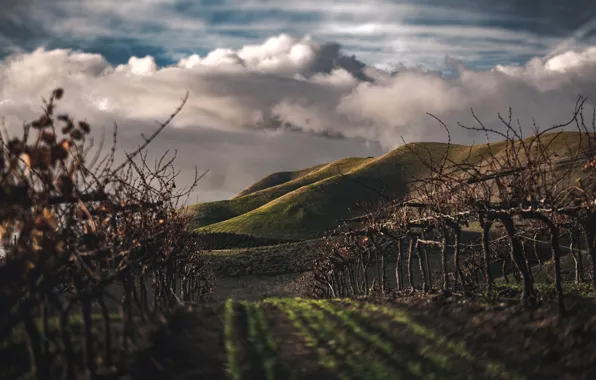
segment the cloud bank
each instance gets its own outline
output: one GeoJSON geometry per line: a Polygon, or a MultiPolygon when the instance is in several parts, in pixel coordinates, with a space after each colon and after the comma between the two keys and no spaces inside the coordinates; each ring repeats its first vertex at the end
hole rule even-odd
{"type": "MultiPolygon", "coordinates": [[[[402,136],[408,141],[445,140],[444,132],[427,113],[431,113],[452,126],[457,122],[471,123],[470,107],[488,125],[498,127],[497,113],[507,113],[509,105],[513,107],[514,116],[530,130],[533,117],[544,128],[568,119],[579,94],[594,98],[596,89],[596,47],[564,52],[547,58],[536,57],[521,65],[499,65],[487,70],[471,70],[454,58],[446,58],[445,64],[457,71],[457,75],[447,77],[437,72],[402,66],[392,73],[365,65],[355,57],[343,55],[339,43],[318,44],[308,37],[298,38],[283,34],[237,49],[217,49],[203,55],[193,54],[182,57],[176,64],[160,67],[153,56],[131,57],[126,64],[112,65],[101,55],[66,49],[38,49],[32,52],[14,54],[0,62],[0,116],[5,116],[12,131],[19,127],[15,120],[30,119],[39,112],[40,99],[56,87],[63,87],[67,94],[61,107],[98,125],[109,127],[114,120],[121,125],[123,147],[132,147],[139,142],[138,134],[156,126],[155,120],[163,120],[177,107],[186,90],[190,93],[189,101],[157,148],[179,148],[179,160],[188,171],[195,162],[201,168],[212,168],[211,177],[203,187],[212,193],[207,198],[226,198],[271,171],[294,169],[345,156],[378,154],[400,145],[402,136]],[[339,136],[343,138],[331,140],[323,136],[339,136]]],[[[454,137],[458,143],[469,143],[482,138],[454,127],[454,137]]]]}
{"type": "Polygon", "coordinates": [[[309,33],[322,41],[337,41],[348,55],[354,54],[365,62],[385,67],[401,62],[409,66],[422,65],[437,70],[444,55],[458,57],[471,66],[486,69],[498,63],[506,64],[523,62],[534,56],[542,56],[596,43],[595,24],[589,19],[596,9],[596,3],[590,0],[543,0],[539,2],[512,0],[426,0],[422,2],[413,0],[303,0],[291,4],[284,0],[81,0],[74,1],[18,0],[0,0],[0,56],[15,50],[31,50],[42,45],[48,48],[67,47],[102,53],[112,64],[126,63],[129,57],[151,54],[160,65],[168,64],[194,52],[205,54],[216,47],[239,47],[283,32],[300,36],[309,33]]]}

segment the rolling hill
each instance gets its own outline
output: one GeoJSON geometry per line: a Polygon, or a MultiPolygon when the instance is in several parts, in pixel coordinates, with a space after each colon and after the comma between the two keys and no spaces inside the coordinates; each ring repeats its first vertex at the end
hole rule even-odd
{"type": "MultiPolygon", "coordinates": [[[[425,177],[429,170],[420,158],[427,160],[439,160],[445,153],[448,145],[444,143],[423,142],[404,145],[378,158],[348,158],[296,172],[277,173],[266,177],[248,188],[231,200],[204,203],[188,207],[186,211],[191,213],[194,227],[199,231],[228,232],[277,239],[300,240],[317,238],[336,226],[338,220],[360,215],[366,211],[357,204],[375,205],[384,197],[402,197],[408,190],[408,182],[415,178],[425,177]]],[[[480,162],[488,158],[491,151],[498,156],[504,154],[505,144],[502,142],[470,146],[452,144],[448,153],[452,161],[480,162]]],[[[568,132],[561,134],[551,134],[544,138],[553,140],[550,148],[558,153],[562,158],[577,150],[580,143],[577,133],[568,132]]]]}
{"type": "Polygon", "coordinates": [[[226,200],[203,203],[191,206],[186,209],[192,216],[191,226],[197,228],[221,222],[244,214],[260,207],[284,195],[300,188],[349,171],[371,160],[364,158],[346,158],[327,164],[318,165],[301,171],[275,173],[267,176],[244,190],[231,200],[226,200]]]}

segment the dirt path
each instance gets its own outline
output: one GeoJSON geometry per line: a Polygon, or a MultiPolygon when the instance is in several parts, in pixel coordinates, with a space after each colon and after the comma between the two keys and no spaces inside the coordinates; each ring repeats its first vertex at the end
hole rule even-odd
{"type": "MultiPolygon", "coordinates": [[[[588,341],[576,352],[568,348],[571,354],[541,358],[538,354],[552,338],[549,334],[537,335],[532,341],[524,327],[516,328],[508,323],[490,322],[492,309],[479,310],[477,305],[461,305],[456,302],[449,306],[444,302],[411,299],[397,303],[374,304],[348,300],[321,301],[287,297],[258,302],[230,300],[219,306],[205,306],[198,310],[172,317],[166,326],[156,333],[152,345],[140,357],[134,378],[141,379],[311,379],[502,379],[591,378],[591,368],[594,362],[584,362],[594,355],[588,341]],[[567,368],[569,356],[582,360],[582,364],[573,368],[567,368]],[[535,346],[528,348],[528,339],[535,346]]],[[[512,319],[516,318],[514,311],[505,311],[512,319]]]]}

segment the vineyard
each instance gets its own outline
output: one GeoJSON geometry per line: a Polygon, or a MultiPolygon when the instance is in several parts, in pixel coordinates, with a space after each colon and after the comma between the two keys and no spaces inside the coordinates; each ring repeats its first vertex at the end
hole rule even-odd
{"type": "MultiPolygon", "coordinates": [[[[519,306],[497,306],[486,309],[470,306],[464,314],[461,302],[435,301],[430,309],[427,300],[414,299],[409,303],[372,303],[349,299],[318,300],[295,298],[280,298],[256,302],[230,300],[219,308],[202,308],[194,312],[176,316],[168,327],[157,336],[154,347],[146,353],[139,366],[138,378],[287,379],[472,379],[590,378],[589,373],[594,354],[590,346],[596,332],[593,322],[589,330],[581,330],[569,335],[551,336],[557,324],[544,316],[554,310],[546,310],[531,317],[519,312],[519,306]],[[574,363],[563,372],[552,362],[553,354],[574,363]],[[496,333],[512,337],[504,344],[494,340],[496,333]],[[525,347],[522,342],[530,335],[534,336],[533,344],[525,347]],[[575,352],[567,352],[571,339],[575,339],[575,352]]],[[[582,322],[588,322],[594,307],[582,315],[582,322]]]]}
{"type": "Polygon", "coordinates": [[[478,127],[460,126],[485,133],[487,140],[486,149],[471,149],[456,160],[450,152],[451,143],[436,151],[416,149],[416,143],[406,145],[429,170],[430,176],[410,179],[408,195],[400,199],[385,199],[360,218],[345,220],[322,240],[308,280],[309,298],[267,298],[259,302],[228,300],[224,305],[200,307],[189,313],[178,314],[154,337],[153,346],[145,352],[138,378],[203,377],[229,379],[590,379],[594,373],[596,326],[594,296],[596,288],[596,214],[594,164],[596,148],[596,114],[588,126],[583,114],[584,99],[580,99],[569,122],[524,137],[509,118],[501,118],[505,132],[489,129],[480,122],[478,127]],[[496,135],[502,140],[491,144],[489,135],[496,135]]]}
{"type": "MultiPolygon", "coordinates": [[[[496,273],[507,278],[507,264],[522,285],[521,304],[531,309],[538,302],[532,265],[544,261],[544,245],[553,265],[553,283],[557,297],[559,316],[566,315],[560,262],[564,249],[575,257],[575,283],[585,282],[584,256],[588,256],[592,262],[590,275],[594,291],[596,286],[596,179],[594,175],[596,146],[596,114],[589,125],[584,118],[584,98],[580,98],[569,122],[542,130],[535,126],[535,135],[525,138],[520,127],[513,123],[511,111],[508,118],[500,116],[504,132],[486,127],[477,118],[478,126],[459,125],[463,129],[481,132],[486,136],[486,150],[470,148],[463,158],[456,161],[450,153],[451,143],[436,151],[417,149],[415,144],[406,145],[429,170],[430,175],[410,180],[411,189],[405,198],[387,200],[364,216],[347,221],[329,234],[325,256],[318,261],[313,291],[316,297],[325,298],[389,293],[387,278],[387,261],[391,251],[396,254],[395,279],[397,291],[428,292],[438,288],[446,294],[456,291],[468,295],[479,292],[492,294],[496,273]],[[462,242],[462,230],[474,223],[480,226],[481,232],[479,242],[462,242]],[[430,258],[438,249],[441,260],[438,266],[430,258]],[[416,284],[414,272],[418,272],[422,283],[416,284]],[[577,128],[577,133],[564,132],[569,127],[577,128]],[[368,270],[376,267],[376,274],[371,278],[368,270]],[[498,143],[491,143],[491,136],[501,138],[498,143]],[[558,152],[562,148],[566,153],[564,157],[558,152]],[[414,269],[414,256],[418,265],[414,269]]],[[[438,123],[445,128],[450,143],[449,128],[438,119],[438,123]]]]}
{"type": "Polygon", "coordinates": [[[197,185],[198,175],[189,189],[175,190],[177,173],[173,165],[175,155],[165,153],[154,164],[147,161],[147,147],[180,111],[187,98],[182,99],[180,107],[133,151],[128,153],[122,162],[116,161],[117,131],[115,127],[111,147],[104,149],[104,140],[96,144],[91,136],[91,125],[84,121],[75,121],[67,113],[58,113],[58,102],[65,95],[63,89],[55,89],[44,103],[42,115],[32,122],[23,124],[21,136],[2,136],[0,148],[0,235],[2,239],[2,256],[0,264],[0,338],[2,353],[0,377],[14,379],[24,376],[40,379],[66,379],[122,376],[127,370],[130,358],[138,349],[148,328],[170,310],[178,309],[186,303],[197,303],[208,295],[214,281],[210,266],[200,257],[197,239],[187,231],[187,219],[179,214],[180,202],[197,185]]]}
{"type": "Polygon", "coordinates": [[[535,124],[533,136],[525,137],[511,116],[501,117],[502,129],[491,129],[476,118],[478,125],[459,127],[485,135],[486,143],[464,149],[451,143],[449,128],[436,118],[447,134],[448,144],[403,144],[418,165],[426,168],[422,177],[403,178],[407,187],[400,197],[378,193],[379,204],[368,205],[365,215],[342,221],[322,239],[295,242],[223,232],[199,235],[191,231],[193,221],[182,205],[201,177],[197,172],[190,188],[176,189],[175,155],[166,153],[151,165],[146,148],[181,110],[187,99],[133,152],[127,152],[121,163],[116,159],[117,129],[107,150],[92,140],[90,124],[56,112],[64,91],[57,88],[44,103],[42,116],[24,126],[20,137],[3,136],[0,148],[0,234],[3,242],[0,269],[0,377],[12,379],[220,378],[225,379],[460,379],[587,378],[595,370],[596,312],[596,112],[585,119],[585,98],[579,98],[569,122],[540,130],[535,124]],[[215,276],[280,275],[308,272],[295,279],[305,297],[217,301],[215,276]]]}

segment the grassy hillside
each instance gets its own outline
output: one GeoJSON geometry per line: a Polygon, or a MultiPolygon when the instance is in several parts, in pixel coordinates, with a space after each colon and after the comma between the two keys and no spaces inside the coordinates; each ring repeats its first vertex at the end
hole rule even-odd
{"type": "Polygon", "coordinates": [[[193,228],[201,227],[227,220],[246,213],[264,205],[286,194],[302,187],[351,170],[371,160],[366,158],[346,158],[327,164],[319,165],[308,169],[292,172],[275,173],[264,178],[240,193],[234,199],[203,203],[188,207],[186,211],[191,213],[193,219],[191,223],[193,228]]]}
{"type": "MultiPolygon", "coordinates": [[[[438,160],[445,154],[448,144],[425,142],[402,146],[376,159],[363,159],[353,158],[340,160],[311,171],[299,178],[226,201],[215,202],[200,204],[191,209],[198,221],[196,226],[209,226],[199,229],[216,232],[231,232],[270,238],[296,240],[319,238],[326,230],[336,227],[338,220],[361,214],[362,210],[356,207],[357,203],[377,204],[382,196],[403,196],[408,190],[406,183],[413,179],[423,177],[428,174],[428,168],[421,162],[420,157],[426,160],[438,160]]],[[[505,144],[501,142],[489,145],[484,144],[472,146],[460,145],[451,145],[449,155],[453,161],[479,162],[488,159],[491,151],[498,156],[504,154],[505,144]]],[[[577,150],[579,143],[578,135],[574,133],[566,133],[557,135],[549,148],[558,152],[561,158],[568,156],[568,151],[577,150]]],[[[545,138],[554,139],[554,134],[545,138]]]]}
{"type": "Polygon", "coordinates": [[[230,249],[209,251],[203,253],[203,257],[208,260],[218,278],[234,276],[249,275],[276,275],[303,272],[311,270],[314,261],[320,254],[321,240],[309,240],[299,242],[249,248],[230,249]]]}
{"type": "Polygon", "coordinates": [[[254,184],[248,187],[239,193],[235,198],[241,197],[263,190],[295,180],[314,172],[323,167],[327,164],[321,164],[305,169],[296,171],[280,172],[271,174],[263,178],[254,184]]]}
{"type": "MultiPolygon", "coordinates": [[[[407,190],[404,184],[415,175],[424,175],[426,168],[411,150],[404,146],[376,159],[370,159],[341,174],[336,172],[318,181],[307,184],[286,193],[251,211],[230,219],[208,226],[206,230],[218,232],[232,232],[259,236],[292,239],[305,239],[319,237],[324,231],[337,225],[337,220],[353,216],[363,212],[355,206],[359,202],[374,204],[380,200],[380,194],[387,196],[402,196],[407,190]]],[[[440,158],[446,148],[446,144],[438,143],[424,143],[419,150],[421,155],[429,155],[436,159],[440,158]]],[[[463,154],[467,150],[467,146],[453,146],[453,155],[463,154]]],[[[416,144],[411,144],[417,149],[416,144]]]]}

